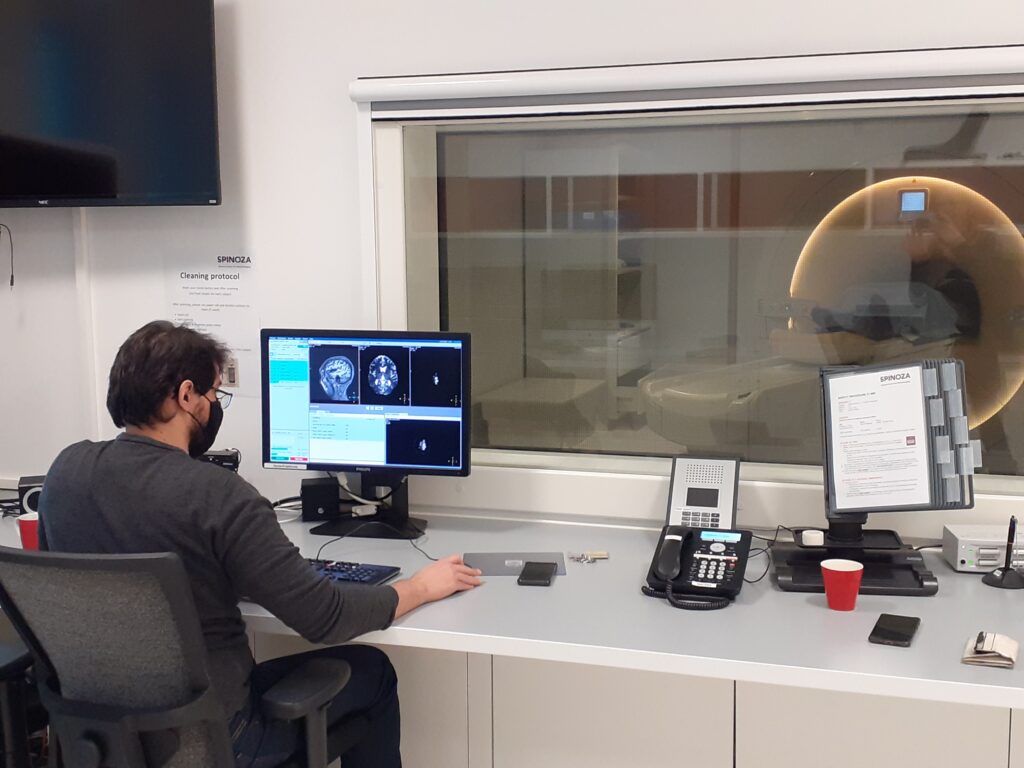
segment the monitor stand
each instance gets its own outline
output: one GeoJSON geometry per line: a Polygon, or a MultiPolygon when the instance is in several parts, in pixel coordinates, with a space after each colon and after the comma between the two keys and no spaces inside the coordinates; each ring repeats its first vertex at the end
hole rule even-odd
{"type": "Polygon", "coordinates": [[[370,515],[347,516],[316,526],[309,531],[313,534],[322,536],[409,540],[421,537],[427,526],[427,520],[409,517],[408,484],[406,475],[383,472],[361,472],[360,496],[371,499],[377,487],[386,487],[392,489],[392,495],[378,507],[378,511],[370,515]]]}
{"type": "Polygon", "coordinates": [[[778,543],[773,549],[777,585],[784,591],[820,593],[824,591],[820,565],[823,560],[834,558],[855,560],[865,565],[859,594],[915,596],[935,595],[939,587],[934,574],[925,567],[923,556],[906,545],[895,531],[863,529],[865,515],[852,518],[830,519],[823,546],[805,546],[800,542],[802,529],[794,530],[794,543],[778,543]]]}

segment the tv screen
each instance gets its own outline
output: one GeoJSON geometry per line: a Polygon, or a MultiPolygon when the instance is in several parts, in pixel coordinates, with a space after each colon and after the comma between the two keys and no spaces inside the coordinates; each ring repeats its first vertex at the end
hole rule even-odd
{"type": "Polygon", "coordinates": [[[214,37],[212,0],[4,0],[0,39],[0,207],[135,205],[207,205],[220,203],[214,37]]]}

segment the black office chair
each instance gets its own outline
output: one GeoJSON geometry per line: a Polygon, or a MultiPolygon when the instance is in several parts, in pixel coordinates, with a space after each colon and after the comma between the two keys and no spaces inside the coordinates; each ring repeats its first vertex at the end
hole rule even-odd
{"type": "MultiPolygon", "coordinates": [[[[7,641],[0,640],[0,734],[3,746],[3,768],[31,768],[32,762],[29,734],[43,729],[47,723],[46,713],[40,704],[34,687],[27,676],[32,662],[32,657],[25,645],[18,638],[7,641]]],[[[1,614],[0,621],[7,621],[1,614]]]]}
{"type": "MultiPolygon", "coordinates": [[[[224,712],[211,687],[206,667],[204,644],[187,578],[180,560],[173,554],[121,555],[85,555],[27,551],[0,547],[0,603],[32,654],[40,695],[55,727],[64,763],[72,768],[183,768],[197,766],[232,768],[235,764],[224,712]]],[[[323,768],[358,739],[365,722],[348,723],[327,736],[325,708],[347,683],[351,671],[345,661],[317,659],[288,675],[262,697],[261,705],[268,718],[305,721],[305,752],[290,759],[285,765],[323,768]]]]}

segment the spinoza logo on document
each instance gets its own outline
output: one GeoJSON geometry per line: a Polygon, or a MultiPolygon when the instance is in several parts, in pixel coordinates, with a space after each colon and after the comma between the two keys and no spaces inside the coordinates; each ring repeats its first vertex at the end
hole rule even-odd
{"type": "Polygon", "coordinates": [[[228,266],[243,266],[247,267],[251,266],[251,257],[247,256],[240,256],[218,255],[217,258],[217,263],[219,267],[228,266]]]}
{"type": "Polygon", "coordinates": [[[880,378],[880,384],[892,383],[904,381],[910,381],[912,378],[911,374],[907,372],[902,372],[900,373],[895,373],[882,375],[880,378]]]}

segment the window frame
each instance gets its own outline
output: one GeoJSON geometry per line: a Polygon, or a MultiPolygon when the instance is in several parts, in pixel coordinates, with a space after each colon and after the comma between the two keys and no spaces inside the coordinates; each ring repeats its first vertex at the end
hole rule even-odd
{"type": "MultiPolygon", "coordinates": [[[[350,95],[357,107],[363,291],[369,314],[381,329],[404,329],[408,326],[403,126],[528,118],[535,120],[706,110],[773,110],[780,107],[817,109],[882,105],[887,102],[946,101],[1000,97],[1024,100],[1024,46],[996,47],[790,57],[606,68],[360,79],[350,85],[350,95]]],[[[416,496],[422,506],[563,519],[596,517],[619,523],[649,523],[665,514],[670,461],[666,458],[473,449],[473,475],[459,479],[416,478],[416,496]],[[564,502],[573,498],[572,510],[564,502]]],[[[743,463],[740,478],[741,518],[750,525],[822,520],[822,472],[820,466],[743,463]]],[[[981,475],[976,480],[977,506],[1001,515],[1007,504],[1024,494],[1024,477],[981,475]]]]}

